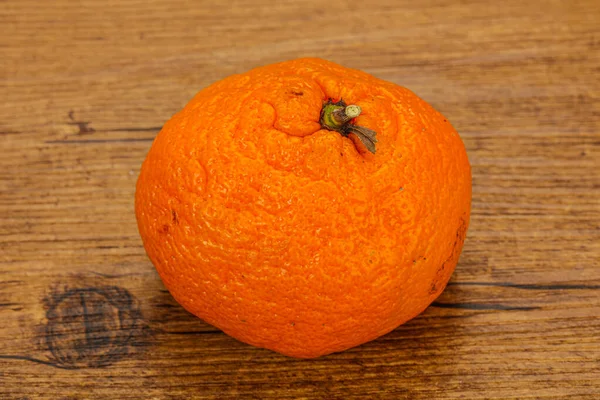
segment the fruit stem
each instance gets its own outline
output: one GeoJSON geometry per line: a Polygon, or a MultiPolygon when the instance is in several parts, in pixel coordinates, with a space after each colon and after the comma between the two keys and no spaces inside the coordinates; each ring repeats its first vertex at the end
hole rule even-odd
{"type": "Polygon", "coordinates": [[[376,132],[367,128],[351,124],[350,122],[355,118],[359,116],[362,110],[358,105],[348,105],[342,100],[334,104],[330,98],[322,107],[320,122],[322,127],[326,129],[336,131],[345,136],[353,134],[361,141],[370,152],[375,153],[375,143],[377,143],[376,132]]]}

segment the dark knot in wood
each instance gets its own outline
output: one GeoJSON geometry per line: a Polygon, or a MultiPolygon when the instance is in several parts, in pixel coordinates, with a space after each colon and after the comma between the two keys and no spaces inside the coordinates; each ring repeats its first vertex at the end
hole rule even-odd
{"type": "Polygon", "coordinates": [[[54,293],[46,299],[47,306],[45,334],[45,341],[51,354],[52,362],[63,368],[101,367],[109,365],[129,354],[129,350],[134,341],[145,335],[146,327],[134,297],[125,289],[113,286],[68,289],[61,293],[54,293]]]}

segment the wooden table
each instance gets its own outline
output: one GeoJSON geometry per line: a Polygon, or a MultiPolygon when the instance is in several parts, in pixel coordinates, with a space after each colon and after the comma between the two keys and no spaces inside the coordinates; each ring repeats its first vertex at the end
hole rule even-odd
{"type": "Polygon", "coordinates": [[[2,84],[0,118],[0,399],[387,399],[478,398],[597,399],[600,394],[600,7],[598,0],[530,1],[307,1],[122,1],[8,0],[1,5],[2,84]],[[473,218],[459,266],[445,292],[425,313],[382,338],[349,351],[312,360],[297,360],[242,344],[184,311],[168,294],[144,252],[134,219],[133,196],[138,169],[161,125],[203,87],[226,76],[257,66],[301,56],[317,56],[359,69],[410,88],[447,116],[463,137],[473,168],[473,218]]]}

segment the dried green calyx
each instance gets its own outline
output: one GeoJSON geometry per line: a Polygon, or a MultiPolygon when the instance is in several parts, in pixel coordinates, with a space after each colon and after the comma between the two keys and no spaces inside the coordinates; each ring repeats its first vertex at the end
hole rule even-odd
{"type": "Polygon", "coordinates": [[[375,143],[377,143],[376,132],[370,129],[360,126],[352,124],[352,120],[360,115],[361,111],[360,107],[356,105],[348,105],[342,100],[336,103],[330,99],[323,104],[320,121],[322,127],[326,129],[336,131],[345,136],[353,134],[360,140],[371,153],[376,153],[375,143]]]}

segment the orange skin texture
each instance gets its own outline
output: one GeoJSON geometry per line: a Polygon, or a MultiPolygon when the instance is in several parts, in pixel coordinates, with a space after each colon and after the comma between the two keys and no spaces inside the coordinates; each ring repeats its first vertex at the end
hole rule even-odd
{"type": "Polygon", "coordinates": [[[382,336],[424,311],[441,294],[457,264],[469,223],[471,196],[471,171],[465,148],[457,132],[442,115],[406,88],[321,59],[304,58],[266,66],[221,80],[202,90],[166,124],[156,138],[142,166],[137,185],[135,203],[138,226],[146,250],[168,290],[185,309],[240,341],[295,357],[312,358],[347,349],[382,336]],[[329,98],[360,106],[363,111],[354,123],[377,131],[377,152],[371,155],[359,141],[320,127],[319,119],[322,106],[329,98]]]}

